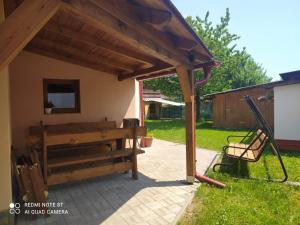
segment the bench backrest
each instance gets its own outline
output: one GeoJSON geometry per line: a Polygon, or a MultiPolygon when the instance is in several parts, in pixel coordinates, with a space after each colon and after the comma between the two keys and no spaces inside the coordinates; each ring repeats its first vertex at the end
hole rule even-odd
{"type": "Polygon", "coordinates": [[[255,158],[259,157],[262,152],[264,149],[266,145],[268,140],[268,136],[260,129],[258,129],[252,141],[252,143],[250,143],[251,147],[251,151],[252,150],[255,157],[255,158]]]}
{"type": "Polygon", "coordinates": [[[103,129],[106,129],[117,128],[116,121],[102,121],[100,122],[84,122],[72,123],[58,124],[50,125],[42,124],[42,122],[40,126],[33,126],[29,128],[29,133],[32,134],[40,134],[42,133],[44,128],[46,128],[48,133],[48,134],[55,133],[55,134],[60,133],[71,133],[90,132],[95,131],[103,129]]]}

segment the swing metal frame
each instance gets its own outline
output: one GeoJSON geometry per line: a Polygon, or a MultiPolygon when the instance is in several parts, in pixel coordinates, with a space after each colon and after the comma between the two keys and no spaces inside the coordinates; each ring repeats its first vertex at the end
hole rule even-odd
{"type": "Polygon", "coordinates": [[[228,144],[222,148],[226,157],[238,159],[233,163],[216,163],[213,167],[213,171],[216,171],[216,166],[229,166],[231,167],[240,160],[252,162],[255,162],[259,160],[261,155],[267,146],[270,145],[274,153],[277,157],[280,163],[284,176],[284,178],[279,181],[284,182],[288,179],[288,175],[281,156],[279,148],[274,139],[274,135],[272,130],[253,100],[250,96],[244,96],[245,100],[256,119],[258,128],[250,130],[245,136],[234,136],[232,135],[227,137],[228,144]],[[234,137],[240,137],[242,138],[239,144],[244,147],[236,146],[236,143],[233,147],[229,139],[234,137]],[[239,154],[231,154],[227,151],[231,148],[234,148],[234,151],[239,150],[239,154]],[[255,137],[251,141],[249,145],[243,143],[250,137],[255,137]],[[249,158],[248,153],[252,153],[254,157],[249,158]],[[258,145],[257,147],[257,143],[261,143],[258,145]]]}

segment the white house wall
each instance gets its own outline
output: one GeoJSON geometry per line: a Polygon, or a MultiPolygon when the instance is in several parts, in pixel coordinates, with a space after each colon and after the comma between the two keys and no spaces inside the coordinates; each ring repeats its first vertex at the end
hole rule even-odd
{"type": "Polygon", "coordinates": [[[286,140],[293,140],[297,141],[300,140],[300,84],[292,84],[294,85],[289,85],[274,87],[274,121],[275,139],[286,140]]]}
{"type": "Polygon", "coordinates": [[[53,124],[75,122],[91,122],[102,121],[105,117],[109,120],[115,120],[118,126],[121,126],[123,118],[131,118],[138,117],[139,94],[137,81],[133,80],[118,81],[116,76],[111,75],[79,66],[24,51],[14,59],[10,66],[10,78],[12,133],[12,144],[18,148],[24,148],[25,144],[26,134],[29,126],[38,125],[40,120],[47,124],[53,124]],[[43,79],[80,79],[80,91],[81,113],[72,113],[45,115],[43,107],[43,79]]]}

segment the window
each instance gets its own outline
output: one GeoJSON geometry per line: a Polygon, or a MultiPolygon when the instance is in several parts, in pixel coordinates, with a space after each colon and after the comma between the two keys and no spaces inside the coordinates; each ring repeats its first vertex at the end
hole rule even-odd
{"type": "Polygon", "coordinates": [[[51,79],[44,79],[44,107],[47,108],[47,105],[51,104],[53,108],[51,113],[80,113],[80,99],[79,84],[79,80],[71,80],[51,79]]]}

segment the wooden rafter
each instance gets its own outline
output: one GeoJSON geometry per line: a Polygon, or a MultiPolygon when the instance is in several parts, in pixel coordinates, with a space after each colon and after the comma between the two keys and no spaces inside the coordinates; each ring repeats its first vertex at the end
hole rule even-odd
{"type": "Polygon", "coordinates": [[[132,13],[128,5],[126,0],[90,0],[93,2],[104,10],[120,20],[143,35],[143,36],[152,40],[162,49],[165,49],[166,52],[169,52],[175,60],[175,64],[173,63],[168,63],[175,66],[180,64],[188,66],[191,64],[186,53],[177,49],[175,43],[164,33],[154,28],[147,24],[138,21],[135,17],[131,17],[132,13]]]}
{"type": "Polygon", "coordinates": [[[48,40],[46,41],[39,37],[35,37],[33,41],[28,45],[27,50],[32,51],[39,54],[50,57],[60,60],[66,61],[71,63],[80,65],[100,71],[116,75],[120,72],[116,69],[103,64],[96,60],[91,60],[88,54],[83,53],[82,51],[70,46],[68,46],[51,41],[48,40]],[[38,47],[42,45],[42,48],[38,47]]]}
{"type": "Polygon", "coordinates": [[[178,36],[172,33],[168,32],[166,33],[173,42],[175,45],[177,47],[181,49],[189,51],[194,49],[197,45],[197,43],[193,40],[188,39],[181,37],[178,36]]]}
{"type": "Polygon", "coordinates": [[[118,75],[118,80],[121,81],[126,79],[135,78],[142,76],[145,76],[155,72],[159,72],[172,68],[172,66],[164,64],[160,65],[158,65],[148,68],[134,71],[133,73],[122,74],[118,75]]]}
{"type": "Polygon", "coordinates": [[[182,64],[187,66],[191,66],[191,63],[184,53],[176,50],[170,41],[163,36],[159,36],[154,28],[144,27],[147,24],[140,23],[127,17],[123,11],[123,7],[118,7],[118,9],[110,6],[110,1],[94,1],[72,0],[66,1],[67,2],[64,7],[74,12],[76,15],[89,24],[94,26],[112,35],[118,36],[122,41],[135,46],[141,50],[141,51],[172,65],[177,65],[182,64]]]}
{"type": "Polygon", "coordinates": [[[120,71],[123,70],[129,72],[135,71],[133,67],[125,63],[118,61],[106,58],[106,57],[100,54],[95,53],[94,51],[92,52],[86,51],[84,47],[79,49],[71,46],[72,45],[67,45],[48,39],[43,39],[38,36],[33,39],[33,42],[38,42],[43,44],[47,46],[51,46],[56,49],[61,49],[62,53],[65,52],[70,53],[75,56],[83,58],[83,57],[87,59],[87,60],[92,59],[96,64],[96,62],[101,64],[102,66],[107,67],[115,68],[120,71]]]}
{"type": "Polygon", "coordinates": [[[121,48],[101,39],[99,39],[93,36],[89,35],[83,35],[78,32],[75,31],[70,28],[65,26],[61,26],[57,24],[52,23],[48,23],[45,29],[67,37],[69,37],[76,41],[83,42],[86,44],[90,45],[92,47],[107,50],[113,53],[132,59],[138,62],[154,65],[158,63],[158,60],[152,57],[141,54],[133,51],[129,49],[121,48]]]}
{"type": "Polygon", "coordinates": [[[12,13],[0,26],[0,71],[11,62],[14,58],[26,45],[34,36],[47,22],[57,11],[59,9],[61,1],[59,0],[24,0],[22,4],[12,12],[12,13]]]}
{"type": "Polygon", "coordinates": [[[158,73],[153,73],[149,75],[141,76],[136,79],[139,81],[148,80],[158,78],[169,76],[175,76],[176,74],[169,70],[165,70],[167,71],[163,71],[158,73]]]}
{"type": "Polygon", "coordinates": [[[55,52],[42,49],[30,45],[28,46],[24,49],[34,53],[48,57],[63,61],[73,64],[88,68],[95,70],[104,72],[110,74],[117,74],[117,71],[115,71],[109,68],[102,67],[96,64],[89,62],[73,58],[65,56],[55,52]]]}
{"type": "Polygon", "coordinates": [[[171,21],[172,17],[172,13],[168,11],[164,10],[154,9],[156,8],[147,7],[140,5],[135,2],[130,2],[129,0],[129,4],[128,6],[131,10],[141,21],[152,25],[159,26],[163,26],[167,24],[171,21]]]}

